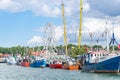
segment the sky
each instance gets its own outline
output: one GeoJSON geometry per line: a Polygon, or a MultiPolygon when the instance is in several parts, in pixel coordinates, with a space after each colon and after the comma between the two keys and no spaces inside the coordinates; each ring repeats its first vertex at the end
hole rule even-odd
{"type": "MultiPolygon", "coordinates": [[[[78,42],[77,41],[77,36],[78,36],[80,9],[79,4],[80,6],[80,0],[0,0],[0,47],[11,47],[20,45],[21,46],[27,46],[42,45],[46,42],[45,38],[49,35],[45,35],[50,31],[45,30],[49,23],[53,27],[54,37],[55,40],[54,45],[58,45],[63,44],[63,29],[62,10],[62,5],[61,7],[62,2],[64,3],[65,7],[65,14],[67,29],[67,39],[68,43],[78,42]]],[[[105,40],[105,37],[103,40],[101,37],[102,33],[104,32],[107,27],[108,29],[110,35],[112,32],[114,26],[114,31],[117,42],[120,43],[120,10],[119,3],[120,5],[120,0],[83,0],[83,7],[82,36],[82,44],[90,44],[90,38],[89,34],[92,33],[92,40],[95,41],[99,39],[101,42],[105,40]]],[[[111,34],[109,37],[110,40],[111,36],[111,34]]]]}

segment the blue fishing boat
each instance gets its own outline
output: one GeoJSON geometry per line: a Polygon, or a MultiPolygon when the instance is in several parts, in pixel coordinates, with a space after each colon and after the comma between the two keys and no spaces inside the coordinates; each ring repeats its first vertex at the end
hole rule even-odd
{"type": "Polygon", "coordinates": [[[91,52],[86,55],[87,56],[84,64],[82,67],[82,71],[97,72],[101,73],[99,72],[104,73],[118,73],[120,68],[120,57],[119,53],[113,53],[107,54],[105,53],[103,54],[99,52],[97,52],[94,54],[93,55],[94,52],[91,52]]]}
{"type": "Polygon", "coordinates": [[[44,58],[39,58],[41,59],[37,59],[33,61],[30,65],[30,67],[46,67],[46,59],[44,58]]]}
{"type": "Polygon", "coordinates": [[[95,52],[91,51],[93,52],[89,52],[83,57],[84,61],[82,67],[81,65],[82,71],[85,71],[94,72],[95,68],[95,63],[96,63],[98,58],[96,57],[100,57],[99,55],[101,55],[101,57],[104,56],[105,55],[100,53],[104,51],[99,52],[95,52]]]}
{"type": "Polygon", "coordinates": [[[111,40],[109,44],[107,42],[107,47],[107,51],[103,50],[97,51],[92,51],[86,54],[85,61],[84,65],[82,67],[82,71],[89,71],[103,73],[118,73],[120,69],[120,53],[118,51],[114,51],[114,44],[115,42],[118,46],[119,45],[116,40],[114,36],[114,34],[113,32],[111,40]],[[113,51],[109,51],[109,47],[108,46],[112,45],[110,44],[113,44],[113,51]]]}
{"type": "Polygon", "coordinates": [[[93,71],[98,72],[100,73],[101,72],[107,72],[112,73],[110,72],[114,73],[118,73],[119,72],[120,64],[120,55],[116,55],[116,56],[106,59],[105,59],[102,61],[95,64],[95,70],[93,71]]]}

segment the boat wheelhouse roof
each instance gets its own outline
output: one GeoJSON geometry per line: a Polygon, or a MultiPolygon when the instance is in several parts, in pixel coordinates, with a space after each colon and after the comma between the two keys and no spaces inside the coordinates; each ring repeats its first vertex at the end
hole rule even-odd
{"type": "Polygon", "coordinates": [[[101,50],[99,51],[93,51],[87,52],[90,54],[106,54],[106,51],[105,50],[101,50]]]}

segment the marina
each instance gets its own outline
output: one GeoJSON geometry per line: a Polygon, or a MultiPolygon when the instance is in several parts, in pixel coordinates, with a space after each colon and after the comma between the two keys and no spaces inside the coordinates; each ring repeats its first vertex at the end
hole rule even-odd
{"type": "MultiPolygon", "coordinates": [[[[99,2],[92,0],[93,1],[87,0],[81,0],[73,1],[75,0],[66,1],[68,0],[58,1],[52,1],[43,0],[41,5],[41,1],[37,0],[28,2],[28,0],[25,0],[25,4],[21,1],[8,0],[5,2],[1,0],[0,3],[4,5],[4,4],[9,5],[4,8],[0,6],[0,18],[2,15],[6,16],[5,19],[10,21],[5,22],[4,19],[0,20],[0,26],[4,26],[0,30],[3,28],[5,30],[1,31],[0,38],[1,38],[0,45],[0,80],[119,80],[120,78],[120,26],[119,20],[120,15],[116,13],[111,14],[111,12],[105,12],[111,6],[108,4],[104,5],[102,0],[99,2]],[[105,9],[99,4],[101,1],[106,10],[101,9],[105,9]],[[10,26],[10,33],[7,27],[10,26]],[[9,23],[8,25],[2,24],[3,23],[9,23]],[[11,8],[7,10],[7,7],[11,8]],[[15,19],[13,20],[9,20],[9,19],[15,19]],[[11,36],[7,36],[10,34],[11,36]]],[[[120,3],[116,1],[113,5],[120,3]]],[[[115,10],[118,8],[114,6],[116,9],[111,10],[115,10]]],[[[113,12],[117,11],[112,11],[113,12]]]]}

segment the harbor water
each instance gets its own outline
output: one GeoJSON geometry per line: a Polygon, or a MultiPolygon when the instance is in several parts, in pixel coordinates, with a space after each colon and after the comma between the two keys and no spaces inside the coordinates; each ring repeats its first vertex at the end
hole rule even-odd
{"type": "Polygon", "coordinates": [[[105,74],[95,73],[81,72],[80,70],[76,71],[65,70],[59,69],[42,68],[38,68],[24,67],[13,65],[8,65],[4,63],[0,63],[0,80],[120,80],[120,74],[105,74]]]}

